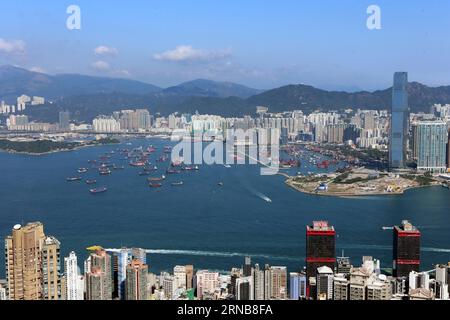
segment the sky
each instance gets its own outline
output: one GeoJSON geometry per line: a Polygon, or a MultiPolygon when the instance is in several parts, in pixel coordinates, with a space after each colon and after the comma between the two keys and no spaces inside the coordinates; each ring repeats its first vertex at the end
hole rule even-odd
{"type": "Polygon", "coordinates": [[[289,84],[302,83],[335,90],[380,89],[391,86],[394,71],[408,71],[410,81],[417,81],[433,86],[450,84],[450,1],[436,0],[370,0],[308,0],[132,0],[126,1],[86,0],[16,0],[0,2],[0,65],[9,64],[47,73],[75,73],[133,79],[164,87],[199,78],[235,82],[261,89],[267,89],[289,84]],[[80,29],[67,29],[67,9],[71,4],[80,7],[80,29]],[[366,22],[371,15],[366,12],[371,4],[380,8],[380,29],[369,29],[366,22]]]}

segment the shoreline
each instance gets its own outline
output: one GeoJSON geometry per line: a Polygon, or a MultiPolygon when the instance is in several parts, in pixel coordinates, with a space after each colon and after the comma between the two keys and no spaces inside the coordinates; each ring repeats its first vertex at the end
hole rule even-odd
{"type": "Polygon", "coordinates": [[[6,153],[14,155],[23,155],[36,156],[36,157],[48,155],[56,153],[69,152],[80,150],[84,148],[109,145],[118,144],[116,143],[111,143],[107,144],[90,144],[80,145],[75,147],[71,149],[58,149],[39,153],[35,153],[22,151],[11,150],[5,149],[0,149],[0,153],[6,153]]]}
{"type": "Polygon", "coordinates": [[[439,182],[435,182],[434,184],[418,186],[413,186],[406,188],[400,192],[375,192],[363,194],[347,193],[337,193],[317,192],[313,192],[305,190],[295,185],[291,182],[291,177],[284,182],[287,186],[295,190],[304,194],[316,196],[328,197],[343,198],[356,198],[365,197],[388,196],[400,196],[404,195],[407,191],[411,190],[424,188],[435,187],[439,186],[439,182]]]}

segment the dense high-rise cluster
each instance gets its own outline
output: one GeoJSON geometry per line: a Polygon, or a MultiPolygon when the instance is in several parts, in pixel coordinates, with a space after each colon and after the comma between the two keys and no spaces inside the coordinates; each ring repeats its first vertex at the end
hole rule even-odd
{"type": "Polygon", "coordinates": [[[80,270],[76,253],[72,252],[62,261],[65,268],[61,269],[60,252],[61,243],[54,237],[45,235],[43,223],[38,222],[14,226],[10,235],[6,237],[5,255],[6,259],[6,281],[0,281],[0,300],[211,300],[394,300],[407,299],[416,300],[449,299],[450,265],[437,265],[433,270],[420,270],[420,252],[421,232],[408,221],[403,221],[401,225],[393,227],[393,263],[392,272],[381,268],[381,262],[370,256],[363,257],[361,265],[354,267],[348,257],[336,257],[336,231],[327,221],[317,221],[306,227],[306,249],[305,268],[297,272],[289,272],[285,266],[253,265],[250,257],[245,258],[245,264],[240,268],[234,268],[228,274],[202,269],[196,271],[192,265],[176,265],[171,272],[162,272],[158,275],[152,273],[148,264],[146,251],[140,248],[104,249],[98,246],[88,248],[89,254],[84,263],[84,272],[80,270]]]}

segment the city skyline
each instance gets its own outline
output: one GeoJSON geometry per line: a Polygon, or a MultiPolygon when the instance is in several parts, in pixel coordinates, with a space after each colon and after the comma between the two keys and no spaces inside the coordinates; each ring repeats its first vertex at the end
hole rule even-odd
{"type": "Polygon", "coordinates": [[[61,261],[60,251],[62,244],[54,236],[45,236],[43,223],[33,222],[23,225],[15,225],[6,239],[5,254],[7,258],[7,287],[0,286],[0,294],[12,300],[195,300],[306,300],[434,300],[448,300],[450,296],[448,277],[450,273],[450,265],[438,264],[431,270],[421,270],[420,265],[421,231],[410,222],[405,220],[401,224],[392,228],[393,240],[392,246],[393,262],[392,273],[381,268],[380,259],[367,255],[363,256],[361,267],[354,266],[347,257],[336,257],[335,238],[335,228],[327,221],[316,221],[306,227],[306,255],[303,266],[299,265],[297,270],[289,270],[284,266],[272,266],[266,263],[261,269],[259,263],[253,264],[251,256],[246,256],[241,267],[234,267],[227,273],[205,269],[201,266],[183,265],[173,265],[173,274],[168,271],[161,271],[159,276],[152,271],[147,261],[153,261],[153,255],[149,259],[145,250],[140,248],[105,249],[99,245],[86,248],[89,254],[84,263],[84,272],[80,272],[76,253],[72,250],[68,257],[64,257],[64,270],[61,261]],[[30,265],[25,262],[30,260],[37,262],[30,265]]]}

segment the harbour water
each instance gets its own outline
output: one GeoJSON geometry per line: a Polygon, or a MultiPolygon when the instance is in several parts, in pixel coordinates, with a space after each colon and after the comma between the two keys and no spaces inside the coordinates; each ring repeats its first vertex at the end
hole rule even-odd
{"type": "MultiPolygon", "coordinates": [[[[94,169],[82,175],[84,179],[96,179],[98,187],[107,186],[108,192],[92,195],[88,190],[93,187],[81,182],[66,182],[67,177],[78,176],[77,168],[88,167],[88,159],[98,159],[99,155],[116,149],[154,145],[158,149],[151,158],[153,164],[161,168],[150,176],[162,176],[168,165],[154,162],[169,141],[137,139],[127,144],[102,146],[39,156],[0,153],[0,235],[2,239],[10,233],[13,224],[40,221],[45,224],[45,233],[57,237],[62,243],[61,253],[63,257],[73,250],[83,259],[87,256],[86,247],[98,244],[106,248],[139,247],[149,249],[148,262],[152,272],[168,270],[177,264],[194,264],[195,268],[207,268],[215,270],[228,270],[232,267],[242,265],[244,256],[249,255],[259,264],[285,265],[291,273],[304,266],[305,244],[305,226],[315,220],[328,220],[337,229],[337,255],[343,250],[359,266],[362,255],[369,255],[381,259],[383,268],[392,266],[392,230],[383,231],[382,227],[398,224],[404,219],[409,219],[422,230],[422,268],[429,271],[434,263],[450,262],[450,191],[441,187],[434,187],[408,191],[404,196],[358,198],[352,199],[313,196],[300,193],[286,186],[282,176],[261,176],[259,165],[239,165],[228,168],[222,165],[200,166],[200,171],[192,171],[168,176],[162,188],[149,188],[145,176],[139,176],[140,169],[128,166],[125,160],[111,160],[117,164],[125,166],[125,170],[113,170],[112,176],[100,176],[94,169]],[[173,187],[171,182],[184,181],[183,186],[173,187]]],[[[4,254],[0,259],[0,278],[4,278],[4,254]]],[[[301,171],[314,171],[312,165],[307,164],[301,171]]]]}

